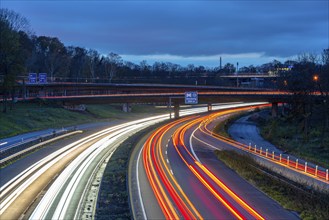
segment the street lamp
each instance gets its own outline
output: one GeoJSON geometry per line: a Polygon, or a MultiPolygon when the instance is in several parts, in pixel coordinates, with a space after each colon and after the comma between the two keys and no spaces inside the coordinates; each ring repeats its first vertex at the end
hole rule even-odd
{"type": "Polygon", "coordinates": [[[318,82],[319,78],[319,76],[318,75],[314,75],[313,77],[313,81],[318,82]]]}
{"type": "Polygon", "coordinates": [[[238,73],[238,69],[239,63],[237,62],[236,76],[237,76],[236,86],[239,87],[238,73]]]}

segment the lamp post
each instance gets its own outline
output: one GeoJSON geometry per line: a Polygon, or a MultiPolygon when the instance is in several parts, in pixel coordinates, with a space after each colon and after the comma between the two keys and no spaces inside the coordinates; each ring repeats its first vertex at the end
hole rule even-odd
{"type": "Polygon", "coordinates": [[[237,61],[237,67],[236,71],[237,79],[236,83],[237,85],[236,84],[237,88],[239,86],[238,73],[238,69],[239,63],[237,61]]]}
{"type": "Polygon", "coordinates": [[[313,81],[315,81],[317,83],[319,79],[319,76],[318,75],[314,75],[313,77],[313,81]]]}

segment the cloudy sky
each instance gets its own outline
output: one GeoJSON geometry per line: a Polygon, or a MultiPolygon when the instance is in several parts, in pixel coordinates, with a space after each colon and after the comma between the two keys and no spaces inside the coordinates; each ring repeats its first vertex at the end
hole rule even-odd
{"type": "Polygon", "coordinates": [[[151,0],[145,1],[113,1],[109,0],[97,1],[41,1],[27,0],[23,1],[11,0],[0,0],[1,7],[11,9],[19,13],[28,19],[36,35],[41,35],[57,37],[67,46],[71,45],[95,49],[104,54],[111,52],[117,53],[127,60],[138,63],[142,60],[146,60],[151,64],[155,61],[166,61],[186,65],[190,63],[212,67],[219,65],[219,57],[221,56],[224,63],[229,62],[234,63],[239,62],[239,66],[254,64],[255,65],[278,59],[282,61],[304,52],[321,53],[322,49],[329,48],[329,0],[230,0],[170,1],[151,0]]]}

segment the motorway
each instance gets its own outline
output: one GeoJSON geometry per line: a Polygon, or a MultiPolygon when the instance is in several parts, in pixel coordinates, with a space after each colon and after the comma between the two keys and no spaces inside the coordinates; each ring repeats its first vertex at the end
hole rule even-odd
{"type": "MultiPolygon", "coordinates": [[[[135,203],[140,203],[142,218],[155,219],[153,218],[218,219],[236,218],[241,219],[253,218],[260,219],[278,217],[286,219],[294,219],[296,216],[280,207],[277,203],[268,198],[214,158],[212,152],[213,148],[220,149],[232,149],[232,144],[209,133],[209,126],[214,119],[219,119],[237,111],[251,109],[243,106],[258,105],[265,103],[236,103],[214,106],[213,110],[236,108],[242,108],[235,110],[226,110],[212,114],[200,115],[201,112],[207,112],[207,107],[194,108],[181,111],[180,116],[191,115],[168,123],[151,134],[145,141],[144,147],[138,154],[136,170],[138,195],[135,203]]],[[[0,182],[0,219],[18,219],[22,218],[39,219],[90,219],[91,215],[84,215],[83,209],[88,193],[88,189],[93,181],[95,171],[105,160],[109,159],[120,143],[136,132],[152,125],[170,119],[168,114],[151,117],[114,125],[68,144],[64,145],[48,154],[45,154],[40,158],[17,172],[12,168],[13,173],[10,178],[0,182]]],[[[88,209],[96,209],[92,204],[88,209]]],[[[98,200],[97,195],[91,199],[98,200]]],[[[15,167],[15,163],[9,167],[15,167]]]]}
{"type": "Polygon", "coordinates": [[[53,218],[61,218],[69,216],[73,218],[75,213],[71,214],[70,210],[76,210],[83,190],[81,186],[84,186],[93,169],[104,156],[113,152],[119,144],[130,135],[146,127],[164,120],[170,116],[156,116],[117,125],[93,134],[68,145],[64,146],[36,162],[3,184],[0,189],[1,194],[0,219],[17,219],[21,217],[38,196],[40,192],[51,184],[50,188],[44,196],[38,207],[35,210],[31,217],[33,219],[40,219],[49,216],[53,216],[53,218]]]}
{"type": "MultiPolygon", "coordinates": [[[[221,150],[238,150],[266,160],[270,163],[280,166],[287,172],[298,172],[307,178],[311,176],[314,180],[324,184],[328,187],[328,182],[323,175],[311,175],[296,164],[286,165],[287,161],[281,162],[275,155],[258,149],[251,149],[247,146],[233,142],[212,133],[213,120],[221,120],[231,114],[241,111],[247,111],[250,107],[219,112],[204,116],[200,115],[189,116],[165,125],[150,134],[144,145],[141,149],[137,160],[136,175],[140,204],[133,203],[134,218],[155,219],[161,218],[172,219],[299,219],[296,214],[284,209],[274,201],[248,183],[214,157],[212,151],[216,149],[221,150]],[[154,208],[156,200],[159,208],[154,208]]],[[[135,203],[136,199],[130,200],[135,203]]]]}
{"type": "MultiPolygon", "coordinates": [[[[118,145],[132,134],[150,125],[169,119],[169,115],[160,115],[113,126],[61,147],[53,151],[49,154],[45,154],[40,158],[17,172],[12,168],[13,173],[10,178],[2,178],[0,189],[0,219],[13,219],[26,218],[31,214],[32,219],[53,218],[80,218],[78,215],[83,207],[80,206],[86,194],[86,184],[92,181],[90,177],[96,167],[113,153],[118,145]],[[31,207],[34,210],[32,214],[30,212],[31,207]],[[40,195],[42,198],[40,202],[40,195]]],[[[182,111],[180,115],[193,114],[207,111],[207,107],[201,107],[182,111]]],[[[213,107],[219,109],[227,107],[225,104],[213,107]]],[[[16,167],[14,162],[10,167],[16,167]]],[[[2,169],[1,174],[5,173],[2,169]]],[[[237,105],[246,105],[242,103],[237,105]]]]}

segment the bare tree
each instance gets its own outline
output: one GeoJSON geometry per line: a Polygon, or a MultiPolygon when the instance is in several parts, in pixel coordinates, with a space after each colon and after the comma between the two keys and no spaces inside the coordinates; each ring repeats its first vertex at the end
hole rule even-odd
{"type": "Polygon", "coordinates": [[[8,26],[9,29],[16,32],[22,31],[28,34],[32,34],[32,30],[31,32],[29,21],[26,18],[15,12],[11,10],[5,8],[1,8],[0,11],[0,20],[3,21],[7,22],[8,26]]]}
{"type": "Polygon", "coordinates": [[[112,52],[108,54],[108,60],[110,64],[110,73],[109,80],[111,83],[113,78],[116,74],[117,70],[120,65],[122,65],[122,59],[120,55],[119,57],[119,55],[112,52]]]}
{"type": "Polygon", "coordinates": [[[90,49],[87,54],[88,56],[88,64],[91,76],[91,81],[94,82],[95,82],[96,75],[95,75],[97,67],[97,65],[98,65],[100,61],[100,57],[99,53],[95,50],[90,49]]]}
{"type": "Polygon", "coordinates": [[[11,107],[13,106],[14,98],[15,91],[14,91],[17,74],[24,71],[24,67],[25,59],[21,50],[20,51],[20,46],[19,35],[18,31],[28,31],[28,21],[24,18],[15,12],[7,9],[0,9],[0,49],[0,75],[3,75],[3,81],[2,85],[3,95],[3,112],[7,112],[7,102],[8,96],[12,96],[12,103],[11,107]]]}

